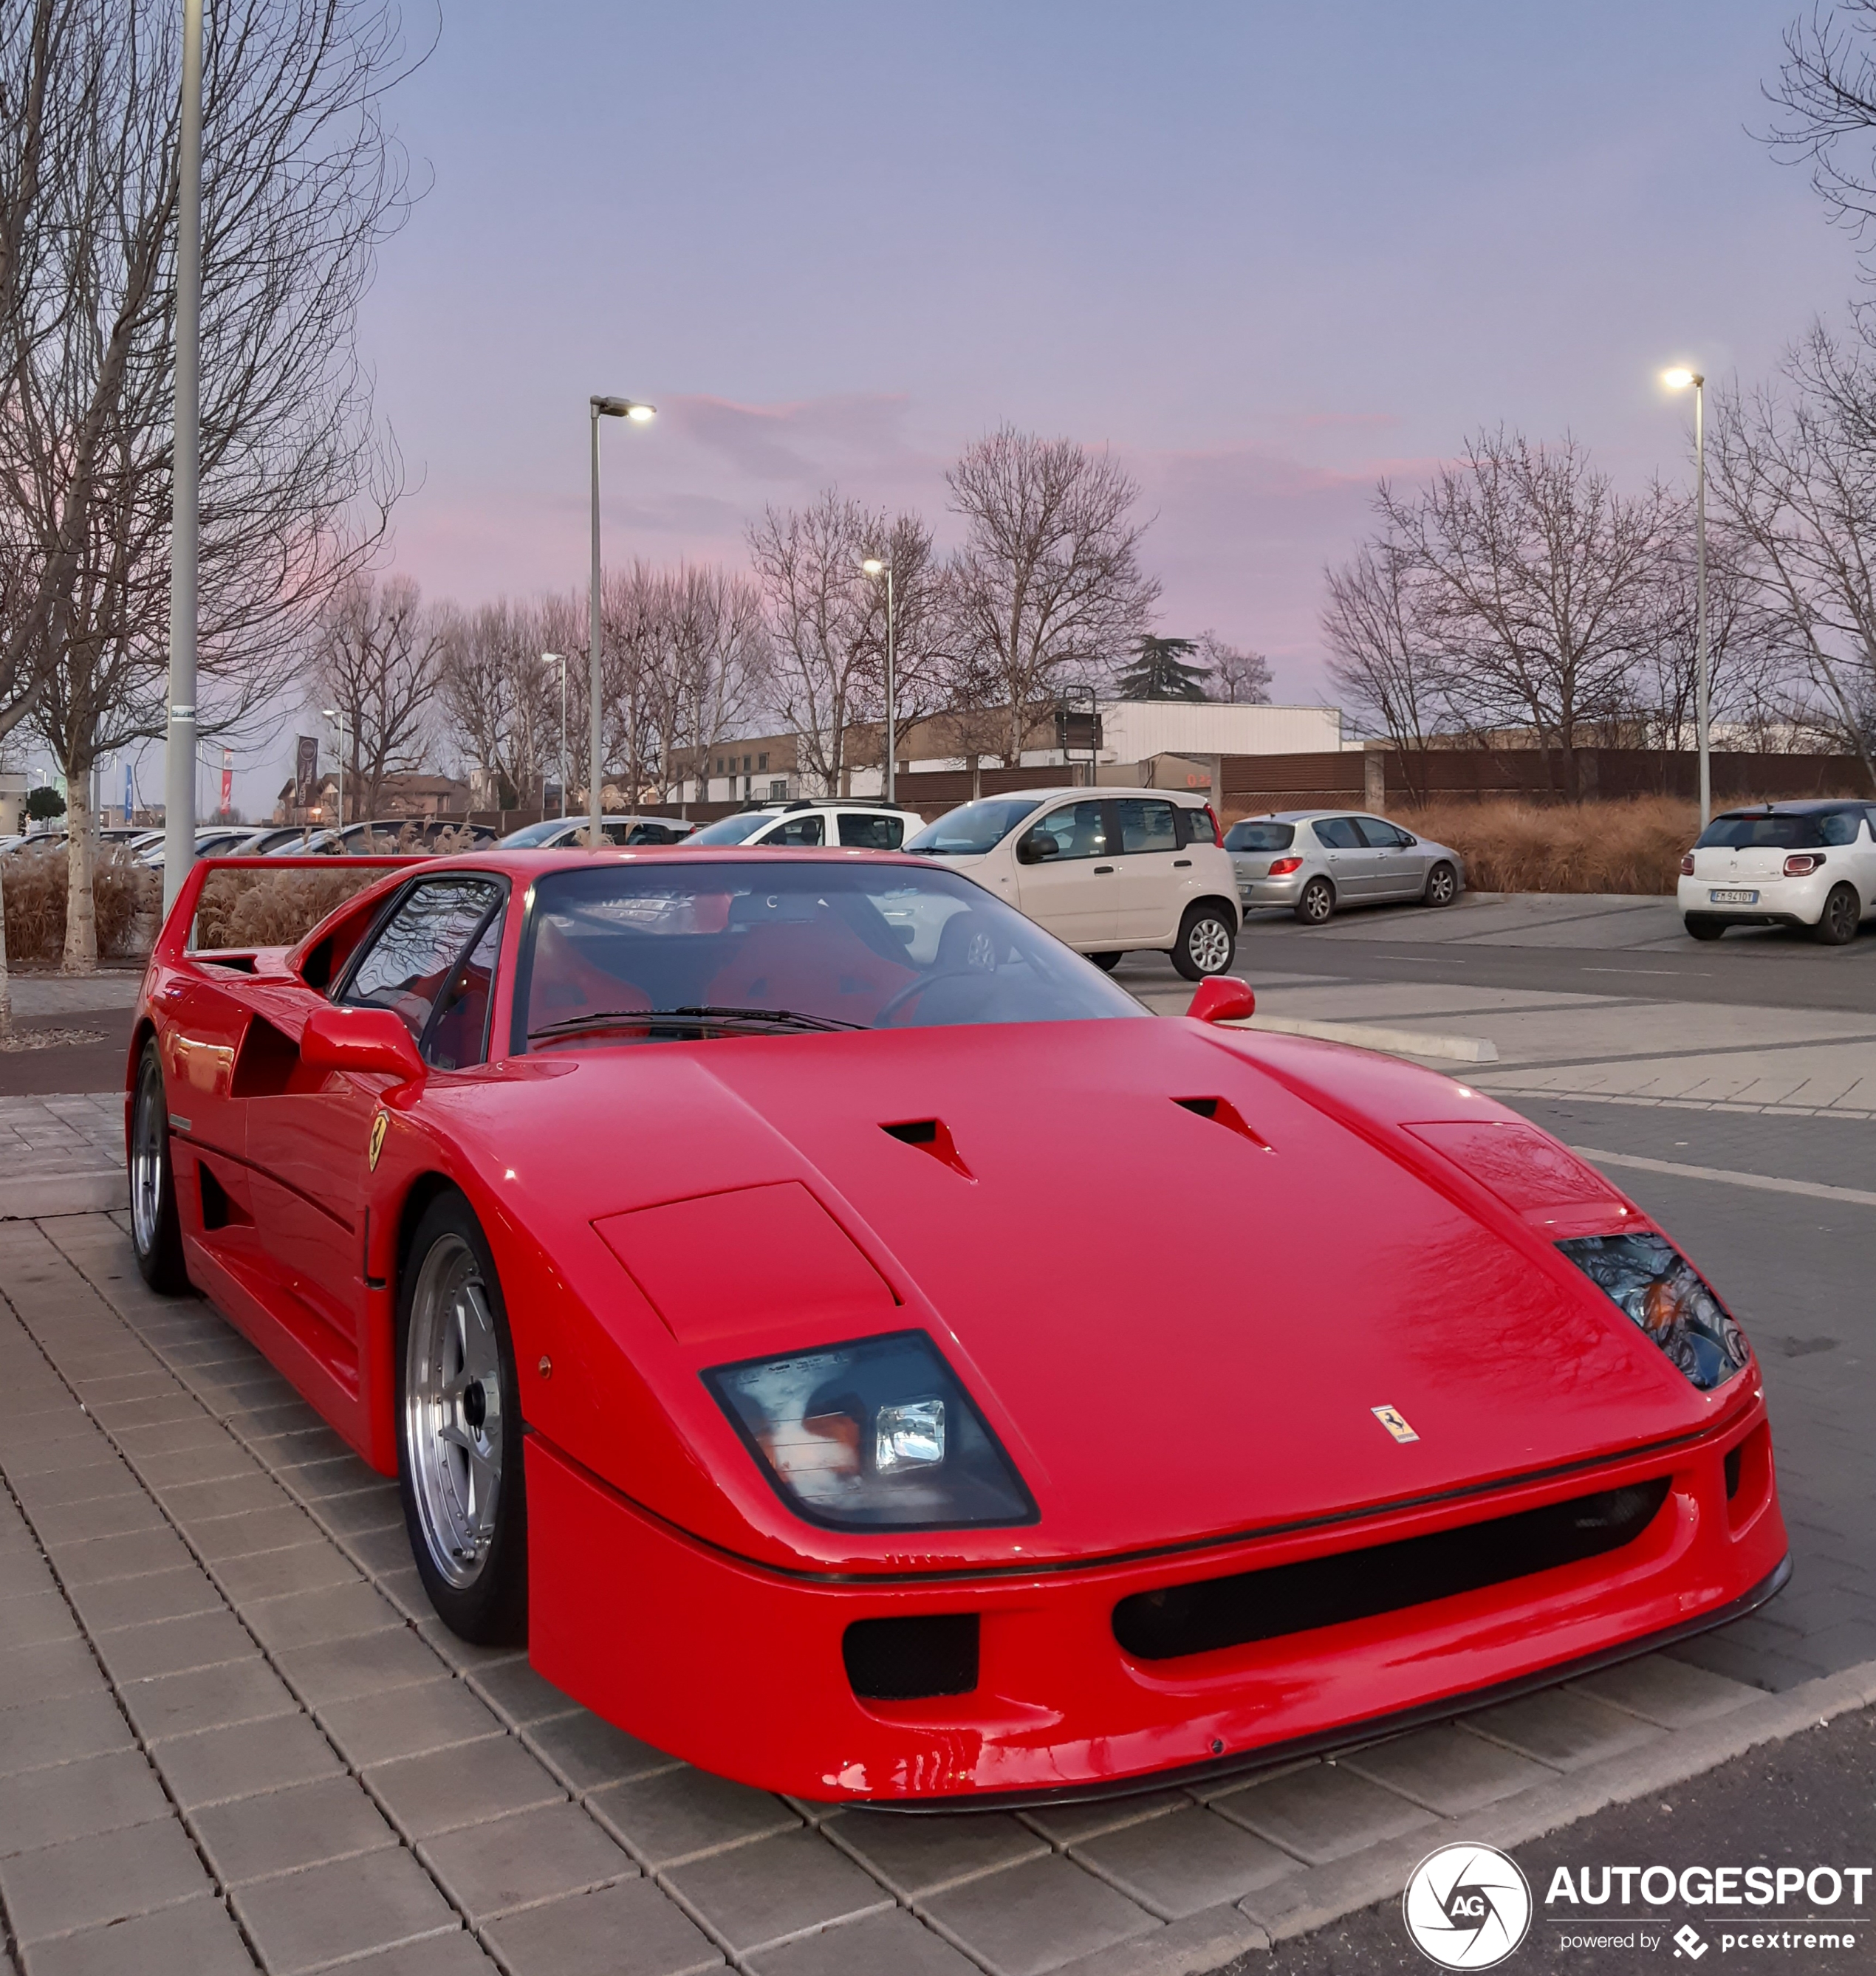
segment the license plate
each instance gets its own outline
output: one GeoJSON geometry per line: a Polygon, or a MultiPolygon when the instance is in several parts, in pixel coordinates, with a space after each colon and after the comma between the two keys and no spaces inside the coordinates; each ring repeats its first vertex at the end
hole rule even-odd
{"type": "Polygon", "coordinates": [[[1715,888],[1710,891],[1710,903],[1741,905],[1750,905],[1758,903],[1759,895],[1758,891],[1738,888],[1715,888]]]}

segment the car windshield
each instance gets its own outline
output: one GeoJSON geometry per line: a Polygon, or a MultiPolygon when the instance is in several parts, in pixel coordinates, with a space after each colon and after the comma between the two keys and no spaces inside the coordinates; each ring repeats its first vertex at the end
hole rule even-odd
{"type": "Polygon", "coordinates": [[[1132,1017],[1147,1013],[1089,963],[965,878],[928,868],[769,860],[749,862],[687,861],[559,871],[537,881],[517,978],[516,1005],[528,1048],[694,1039],[698,1036],[829,1028],[905,1028],[1132,1017]]]}
{"type": "Polygon", "coordinates": [[[500,842],[503,848],[536,848],[547,843],[556,834],[565,828],[567,819],[555,817],[518,828],[501,838],[500,842]]]}
{"type": "Polygon", "coordinates": [[[775,821],[775,812],[757,812],[741,813],[726,818],[700,829],[683,840],[688,845],[736,845],[744,842],[762,827],[775,821]]]}
{"type": "Polygon", "coordinates": [[[905,847],[909,851],[939,856],[981,855],[989,851],[1009,832],[1040,806],[1040,799],[992,798],[974,802],[951,812],[913,836],[905,847]]]}
{"type": "Polygon", "coordinates": [[[1857,836],[1861,815],[1855,811],[1734,814],[1715,818],[1697,840],[1696,848],[1761,848],[1779,850],[1805,850],[1852,843],[1857,836]]]}
{"type": "Polygon", "coordinates": [[[1246,819],[1233,825],[1224,839],[1226,849],[1234,851],[1275,852],[1289,849],[1294,841],[1294,825],[1287,823],[1246,819]]]}

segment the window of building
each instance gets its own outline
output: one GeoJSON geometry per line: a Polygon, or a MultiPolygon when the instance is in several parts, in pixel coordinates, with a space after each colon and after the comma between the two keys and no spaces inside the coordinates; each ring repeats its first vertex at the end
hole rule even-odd
{"type": "Polygon", "coordinates": [[[767,772],[769,764],[768,755],[766,752],[758,755],[757,766],[758,772],[767,772]]]}

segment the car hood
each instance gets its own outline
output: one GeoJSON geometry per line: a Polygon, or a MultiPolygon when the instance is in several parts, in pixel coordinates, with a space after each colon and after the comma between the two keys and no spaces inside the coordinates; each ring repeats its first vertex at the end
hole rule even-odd
{"type": "Polygon", "coordinates": [[[556,1117],[646,1121],[617,1162],[592,1158],[593,1134],[565,1130],[531,1194],[591,1226],[656,1305],[673,1266],[652,1231],[694,1227],[694,1276],[709,1310],[748,1309],[743,1329],[665,1315],[666,1395],[706,1466],[772,1530],[818,1540],[747,1480],[748,1458],[702,1395],[701,1366],[913,1324],[928,1328],[984,1408],[1038,1500],[1040,1523],[1004,1536],[1024,1556],[1122,1553],[1291,1523],[1583,1464],[1699,1430],[1741,1394],[1698,1392],[1553,1247],[1558,1235],[1637,1224],[1607,1187],[1570,1225],[1519,1210],[1472,1178],[1462,1137],[1401,1131],[1401,1120],[1493,1121],[1548,1147],[1512,1115],[1438,1075],[1337,1048],[1169,1019],[750,1039],[578,1052],[549,1085],[556,1117]],[[763,1251],[767,1214],[742,1213],[784,1181],[809,1193],[898,1300],[790,1308],[789,1256],[763,1251]],[[635,1211],[719,1194],[701,1221],[666,1224],[635,1211]],[[929,1120],[942,1128],[922,1145],[882,1128],[929,1120]],[[1400,1441],[1377,1414],[1395,1408],[1418,1438],[1400,1441]]]}

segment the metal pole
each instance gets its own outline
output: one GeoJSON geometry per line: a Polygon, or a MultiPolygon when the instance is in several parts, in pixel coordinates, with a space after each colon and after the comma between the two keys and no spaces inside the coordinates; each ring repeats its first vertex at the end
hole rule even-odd
{"type": "Polygon", "coordinates": [[[1706,564],[1706,480],[1704,465],[1703,377],[1694,377],[1696,479],[1696,611],[1697,716],[1700,820],[1703,832],[1711,820],[1710,664],[1706,564]]]}
{"type": "Polygon", "coordinates": [[[590,709],[589,822],[590,848],[598,848],[603,845],[602,778],[601,602],[600,469],[598,405],[589,407],[591,446],[591,557],[589,614],[589,692],[590,709]]]}
{"type": "Polygon", "coordinates": [[[567,690],[568,672],[568,656],[563,654],[560,657],[561,681],[561,729],[559,757],[560,815],[563,822],[567,814],[568,746],[567,690]]]}
{"type": "Polygon", "coordinates": [[[888,804],[895,803],[895,759],[896,753],[895,621],[895,618],[893,571],[889,549],[885,572],[888,596],[888,622],[886,631],[885,697],[886,746],[885,794],[888,804]]]}
{"type": "Polygon", "coordinates": [[[177,896],[195,857],[198,482],[199,408],[199,346],[201,273],[201,128],[203,110],[203,0],[183,0],[182,72],[180,111],[172,546],[168,723],[166,741],[164,892],[166,911],[177,896]]]}

